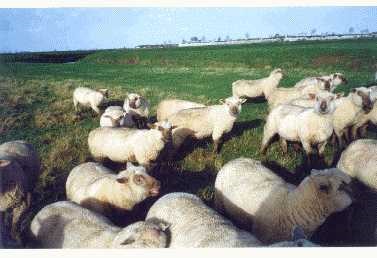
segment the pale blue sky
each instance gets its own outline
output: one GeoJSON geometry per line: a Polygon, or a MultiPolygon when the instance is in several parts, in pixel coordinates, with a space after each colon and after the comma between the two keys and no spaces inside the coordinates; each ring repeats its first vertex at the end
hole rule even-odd
{"type": "Polygon", "coordinates": [[[310,32],[311,29],[316,28],[318,32],[347,32],[351,25],[357,31],[364,29],[371,31],[377,31],[377,7],[304,7],[248,8],[241,8],[71,8],[37,9],[0,9],[0,52],[65,50],[131,47],[141,44],[152,44],[161,43],[165,41],[180,42],[184,39],[188,40],[191,36],[204,37],[207,39],[224,38],[228,35],[232,38],[243,38],[245,33],[249,33],[250,37],[260,37],[278,34],[296,34],[302,32],[310,32]]]}

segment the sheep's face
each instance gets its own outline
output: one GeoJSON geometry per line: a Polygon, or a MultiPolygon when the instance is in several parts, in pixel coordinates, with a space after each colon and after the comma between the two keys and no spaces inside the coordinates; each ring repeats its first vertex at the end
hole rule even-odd
{"type": "Polygon", "coordinates": [[[343,84],[347,84],[348,82],[344,75],[341,73],[335,73],[331,75],[331,80],[330,82],[333,87],[335,87],[339,85],[345,83],[343,84]]]}
{"type": "Polygon", "coordinates": [[[142,102],[142,98],[139,94],[131,93],[132,94],[128,94],[127,99],[128,99],[128,103],[129,107],[133,109],[137,109],[141,106],[142,102]]]}
{"type": "Polygon", "coordinates": [[[352,192],[350,187],[351,179],[348,175],[336,168],[331,168],[333,169],[317,170],[313,169],[309,177],[314,184],[314,189],[316,197],[320,199],[320,201],[327,211],[334,212],[342,211],[349,206],[352,202],[351,196],[352,192]]]}
{"type": "Polygon", "coordinates": [[[158,122],[157,122],[153,124],[147,124],[147,126],[151,129],[155,129],[161,132],[162,136],[162,139],[165,143],[170,142],[171,142],[172,138],[172,130],[176,128],[176,126],[174,126],[169,122],[166,120],[158,122]]]}
{"type": "Polygon", "coordinates": [[[331,77],[330,79],[328,78],[324,79],[326,78],[317,77],[317,82],[319,82],[320,89],[323,90],[327,91],[332,92],[335,90],[336,86],[332,85],[331,82],[331,77]]]}
{"type": "Polygon", "coordinates": [[[220,100],[220,102],[224,105],[225,105],[229,113],[234,116],[238,116],[241,111],[242,104],[247,101],[246,100],[246,99],[239,98],[234,96],[228,98],[224,100],[226,101],[220,100]]]}
{"type": "Polygon", "coordinates": [[[270,76],[273,76],[279,80],[281,80],[282,79],[284,74],[283,75],[283,70],[280,68],[278,68],[274,70],[270,73],[270,76]]]}
{"type": "Polygon", "coordinates": [[[120,234],[116,240],[116,247],[123,248],[163,248],[167,246],[167,236],[165,232],[168,226],[164,223],[161,222],[157,223],[146,221],[137,222],[128,226],[124,230],[119,233],[120,234]]]}
{"type": "Polygon", "coordinates": [[[317,113],[322,114],[330,114],[334,112],[335,110],[336,109],[334,100],[338,97],[334,94],[326,91],[325,92],[321,92],[316,95],[315,98],[315,102],[314,109],[317,113]]]}
{"type": "Polygon", "coordinates": [[[160,182],[156,179],[147,174],[146,169],[142,166],[135,166],[129,162],[127,164],[127,170],[119,172],[117,179],[117,182],[131,188],[134,193],[142,199],[144,199],[151,196],[155,196],[159,195],[160,187],[160,182]]]}
{"type": "Polygon", "coordinates": [[[109,92],[108,89],[99,89],[98,92],[100,92],[105,98],[109,98],[108,97],[109,92]]]}
{"type": "Polygon", "coordinates": [[[371,100],[370,93],[370,89],[363,87],[358,87],[360,88],[356,88],[352,89],[350,94],[352,100],[357,106],[362,107],[362,109],[366,112],[364,113],[369,113],[373,107],[373,103],[371,100]]]}

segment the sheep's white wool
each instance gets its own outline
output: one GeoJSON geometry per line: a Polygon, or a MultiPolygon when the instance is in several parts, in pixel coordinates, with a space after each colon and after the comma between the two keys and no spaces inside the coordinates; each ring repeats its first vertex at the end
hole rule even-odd
{"type": "Polygon", "coordinates": [[[174,99],[167,99],[160,102],[157,107],[157,119],[158,121],[162,121],[167,119],[172,115],[180,111],[185,109],[201,107],[205,107],[205,105],[198,103],[184,100],[174,99]]]}
{"type": "Polygon", "coordinates": [[[74,90],[73,95],[73,101],[76,112],[78,109],[78,105],[80,105],[86,107],[90,107],[98,114],[100,114],[100,111],[99,107],[106,99],[108,95],[108,90],[106,89],[94,90],[89,88],[83,87],[79,87],[74,90]]]}

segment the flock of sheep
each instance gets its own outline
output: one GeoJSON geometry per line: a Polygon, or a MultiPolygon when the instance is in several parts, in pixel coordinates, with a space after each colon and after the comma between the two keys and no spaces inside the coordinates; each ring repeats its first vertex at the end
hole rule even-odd
{"type": "MultiPolygon", "coordinates": [[[[190,247],[318,246],[308,240],[316,230],[332,214],[350,206],[354,200],[350,186],[352,180],[358,180],[374,191],[377,187],[377,140],[356,138],[364,135],[368,122],[377,123],[377,86],[355,88],[346,96],[333,93],[337,86],[347,82],[343,74],[337,73],[328,76],[305,78],[291,88],[277,87],[284,74],[281,69],[275,69],[268,77],[257,80],[238,80],[232,84],[233,95],[217,105],[208,106],[190,101],[174,99],[163,100],[157,107],[157,122],[149,124],[149,101],[137,94],[128,94],[123,106],[108,106],[100,118],[100,126],[89,133],[88,140],[89,151],[96,162],[87,162],[74,167],[66,180],[66,195],[68,200],[49,204],[37,213],[30,225],[30,237],[35,247],[48,248],[143,248],[190,247]],[[156,163],[171,159],[177,152],[187,138],[201,139],[212,137],[215,152],[219,152],[223,135],[231,131],[246,99],[264,96],[268,100],[269,110],[264,129],[261,151],[265,153],[274,136],[278,135],[283,152],[287,152],[287,141],[300,142],[311,166],[311,157],[318,148],[318,155],[322,156],[327,143],[332,140],[340,153],[346,144],[354,140],[343,152],[336,168],[314,170],[297,186],[287,183],[259,161],[241,157],[225,164],[218,173],[215,182],[214,210],[205,204],[195,195],[179,192],[166,194],[157,200],[149,210],[145,219],[122,228],[115,225],[111,220],[113,213],[131,211],[135,205],[152,196],[158,196],[160,192],[160,182],[148,173],[156,163]],[[127,164],[127,169],[117,172],[113,171],[103,165],[104,160],[127,164]]],[[[40,171],[40,163],[36,150],[23,140],[0,144],[1,208],[1,246],[12,247],[23,245],[18,242],[23,215],[32,204],[30,196],[40,171]]],[[[96,90],[80,87],[73,91],[74,108],[78,110],[79,106],[90,107],[97,113],[101,114],[100,107],[109,95],[106,89],[96,90]]],[[[377,228],[375,235],[377,244],[377,228]]]]}

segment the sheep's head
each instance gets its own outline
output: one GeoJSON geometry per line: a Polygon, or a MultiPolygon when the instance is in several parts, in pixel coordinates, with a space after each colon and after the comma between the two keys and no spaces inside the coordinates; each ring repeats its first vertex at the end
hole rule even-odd
{"type": "Polygon", "coordinates": [[[128,187],[131,188],[133,193],[142,200],[146,198],[151,196],[155,196],[159,195],[160,187],[160,182],[156,179],[147,174],[146,169],[142,166],[134,166],[131,162],[127,162],[127,169],[118,173],[117,180],[118,184],[123,184],[128,187]]]}
{"type": "Polygon", "coordinates": [[[371,100],[370,91],[371,90],[365,87],[358,87],[360,88],[356,88],[352,89],[350,94],[352,100],[357,106],[362,107],[365,113],[369,113],[372,109],[373,107],[373,103],[371,100]]]}
{"type": "Polygon", "coordinates": [[[108,98],[109,93],[108,89],[99,89],[98,92],[99,92],[106,98],[108,98]]]}
{"type": "Polygon", "coordinates": [[[270,74],[270,76],[272,76],[278,79],[279,80],[281,80],[284,74],[283,75],[283,70],[280,68],[276,68],[278,69],[274,69],[270,74]]]}
{"type": "Polygon", "coordinates": [[[153,124],[149,124],[148,122],[147,126],[151,129],[154,129],[160,131],[162,135],[162,140],[166,143],[171,141],[172,139],[172,130],[176,128],[176,126],[174,126],[169,122],[166,120],[158,122],[157,122],[153,124]]]}
{"type": "Polygon", "coordinates": [[[301,184],[310,183],[314,192],[315,197],[325,210],[330,213],[341,211],[348,207],[352,202],[351,196],[352,192],[350,186],[351,181],[351,177],[344,173],[340,170],[336,168],[330,168],[332,169],[317,170],[313,169],[310,176],[307,177],[301,184]]]}
{"type": "Polygon", "coordinates": [[[315,95],[315,97],[311,93],[310,96],[311,98],[315,98],[315,102],[314,109],[317,113],[324,114],[330,114],[334,112],[336,108],[334,100],[338,98],[341,95],[338,95],[331,93],[327,91],[322,91],[315,95]]]}
{"type": "Polygon", "coordinates": [[[327,79],[319,77],[315,78],[320,82],[320,86],[321,90],[325,90],[331,92],[333,92],[334,91],[336,87],[335,86],[331,84],[331,79],[327,79]]]}
{"type": "Polygon", "coordinates": [[[113,247],[120,248],[163,248],[167,246],[167,236],[165,232],[169,226],[163,222],[156,222],[147,220],[134,223],[128,226],[121,231],[114,240],[113,247]]]}
{"type": "Polygon", "coordinates": [[[221,104],[225,105],[229,113],[234,116],[238,116],[241,111],[241,108],[242,104],[246,102],[246,99],[240,98],[233,96],[225,99],[225,101],[221,99],[220,102],[221,104]]]}
{"type": "Polygon", "coordinates": [[[137,109],[141,106],[142,102],[142,96],[138,95],[140,94],[131,93],[129,94],[128,94],[127,98],[129,107],[133,109],[137,109]]]}
{"type": "Polygon", "coordinates": [[[341,73],[335,73],[330,75],[331,79],[330,82],[333,87],[335,87],[339,85],[345,83],[343,84],[347,84],[348,82],[344,75],[341,73]]]}

